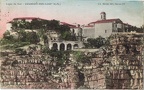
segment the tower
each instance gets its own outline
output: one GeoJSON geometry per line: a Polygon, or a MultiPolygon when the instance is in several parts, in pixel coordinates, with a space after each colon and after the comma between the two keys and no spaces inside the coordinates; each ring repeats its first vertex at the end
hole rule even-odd
{"type": "Polygon", "coordinates": [[[105,12],[101,12],[100,14],[101,16],[101,20],[106,20],[106,13],[105,12]]]}

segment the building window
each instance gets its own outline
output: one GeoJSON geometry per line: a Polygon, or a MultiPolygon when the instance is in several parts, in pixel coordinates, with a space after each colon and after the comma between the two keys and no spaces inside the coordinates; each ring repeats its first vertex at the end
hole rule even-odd
{"type": "Polygon", "coordinates": [[[56,40],[56,38],[53,39],[56,40]]]}
{"type": "Polygon", "coordinates": [[[116,29],[117,28],[117,24],[115,24],[116,29]]]}
{"type": "Polygon", "coordinates": [[[112,25],[112,28],[114,28],[114,22],[112,25]]]}
{"type": "Polygon", "coordinates": [[[107,30],[105,30],[105,33],[107,33],[107,30]]]}
{"type": "Polygon", "coordinates": [[[74,35],[75,32],[73,28],[72,32],[74,35]]]}

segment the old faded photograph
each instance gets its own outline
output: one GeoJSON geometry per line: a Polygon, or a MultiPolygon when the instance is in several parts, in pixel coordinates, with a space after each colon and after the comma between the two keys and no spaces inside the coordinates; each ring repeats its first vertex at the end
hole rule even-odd
{"type": "Polygon", "coordinates": [[[144,84],[143,81],[144,71],[143,73],[144,58],[143,53],[144,55],[143,35],[144,37],[144,1],[140,0],[1,0],[0,3],[0,70],[0,88],[3,89],[124,89],[143,89],[144,84]]]}

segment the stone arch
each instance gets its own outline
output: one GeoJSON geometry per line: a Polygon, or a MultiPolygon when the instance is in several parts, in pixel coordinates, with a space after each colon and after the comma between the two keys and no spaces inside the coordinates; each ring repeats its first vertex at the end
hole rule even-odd
{"type": "Polygon", "coordinates": [[[79,45],[78,44],[74,44],[73,48],[74,46],[74,49],[79,48],[79,45]]]}
{"type": "Polygon", "coordinates": [[[67,50],[71,50],[72,49],[72,45],[70,44],[71,43],[67,44],[67,50]]]}
{"type": "Polygon", "coordinates": [[[53,48],[54,50],[58,50],[58,44],[57,43],[53,43],[53,48]]]}
{"type": "Polygon", "coordinates": [[[66,44],[62,43],[60,45],[60,51],[64,51],[65,49],[65,45],[66,44]]]}

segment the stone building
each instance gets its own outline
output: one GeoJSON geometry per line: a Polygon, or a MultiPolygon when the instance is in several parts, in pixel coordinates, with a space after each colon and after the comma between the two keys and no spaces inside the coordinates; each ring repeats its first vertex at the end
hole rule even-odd
{"type": "Polygon", "coordinates": [[[125,24],[118,18],[114,19],[108,19],[106,18],[106,14],[105,12],[101,12],[100,15],[101,16],[100,20],[99,20],[92,22],[91,22],[87,25],[83,26],[83,36],[85,39],[90,38],[95,38],[99,36],[105,37],[105,38],[110,36],[113,32],[125,32],[125,29],[131,27],[131,25],[125,24]]]}
{"type": "MultiPolygon", "coordinates": [[[[73,50],[75,48],[82,48],[84,47],[83,42],[87,41],[88,38],[96,38],[100,36],[104,37],[105,38],[109,37],[111,34],[116,33],[126,32],[131,31],[131,30],[133,26],[130,25],[122,22],[119,18],[113,19],[107,19],[106,14],[105,12],[101,12],[100,15],[100,20],[94,21],[95,22],[90,22],[89,24],[85,26],[81,26],[78,24],[71,24],[64,22],[59,22],[60,25],[65,25],[70,27],[71,35],[75,36],[75,41],[69,41],[61,40],[60,35],[60,33],[54,30],[47,30],[47,32],[45,34],[47,37],[48,38],[47,45],[50,49],[55,48],[58,50],[73,50]]],[[[28,22],[30,22],[34,19],[40,20],[44,20],[44,19],[32,17],[24,17],[20,18],[15,18],[11,21],[7,23],[7,30],[10,30],[11,34],[15,36],[16,37],[18,37],[17,33],[12,31],[12,22],[17,21],[17,22],[20,21],[24,20],[28,22]]],[[[45,43],[46,42],[40,44],[46,45],[45,43]]],[[[36,30],[32,30],[35,32],[36,32],[36,30]]],[[[28,32],[31,30],[26,31],[28,32]]],[[[42,40],[41,42],[43,42],[42,40]]]]}
{"type": "Polygon", "coordinates": [[[53,47],[53,49],[65,51],[66,50],[72,50],[77,48],[81,48],[84,47],[84,46],[82,41],[53,41],[49,42],[49,48],[52,49],[53,47]]]}
{"type": "Polygon", "coordinates": [[[74,25],[64,22],[60,22],[60,25],[65,25],[70,27],[70,31],[72,36],[73,34],[76,38],[77,39],[73,41],[69,41],[63,40],[60,38],[60,33],[59,33],[54,30],[48,30],[48,32],[46,34],[48,38],[48,42],[49,40],[48,45],[48,46],[50,49],[54,48],[52,49],[61,50],[65,50],[63,51],[68,50],[72,50],[77,48],[81,48],[84,47],[82,40],[82,27],[81,29],[80,25],[74,25]]]}
{"type": "Polygon", "coordinates": [[[76,40],[81,41],[82,41],[82,31],[83,31],[80,25],[78,24],[71,24],[64,22],[60,22],[60,25],[66,25],[70,27],[71,33],[72,34],[76,36],[76,40]]]}
{"type": "MultiPolygon", "coordinates": [[[[54,30],[46,30],[48,31],[44,34],[47,36],[48,40],[47,44],[45,44],[45,41],[44,44],[42,40],[40,42],[42,45],[47,45],[50,49],[54,48],[58,50],[73,50],[75,48],[80,48],[84,47],[82,41],[82,29],[79,24],[74,25],[64,22],[59,22],[60,25],[65,25],[70,27],[71,34],[75,36],[76,38],[76,40],[74,41],[66,41],[61,39],[60,37],[60,33],[54,30]]],[[[18,33],[13,30],[12,27],[12,22],[19,22],[24,20],[25,21],[30,22],[35,19],[36,20],[45,20],[47,19],[43,19],[34,17],[18,17],[20,18],[15,18],[11,21],[7,23],[7,29],[13,37],[18,38],[18,33]]],[[[36,32],[37,34],[38,30],[24,29],[25,32],[36,32]]]]}

